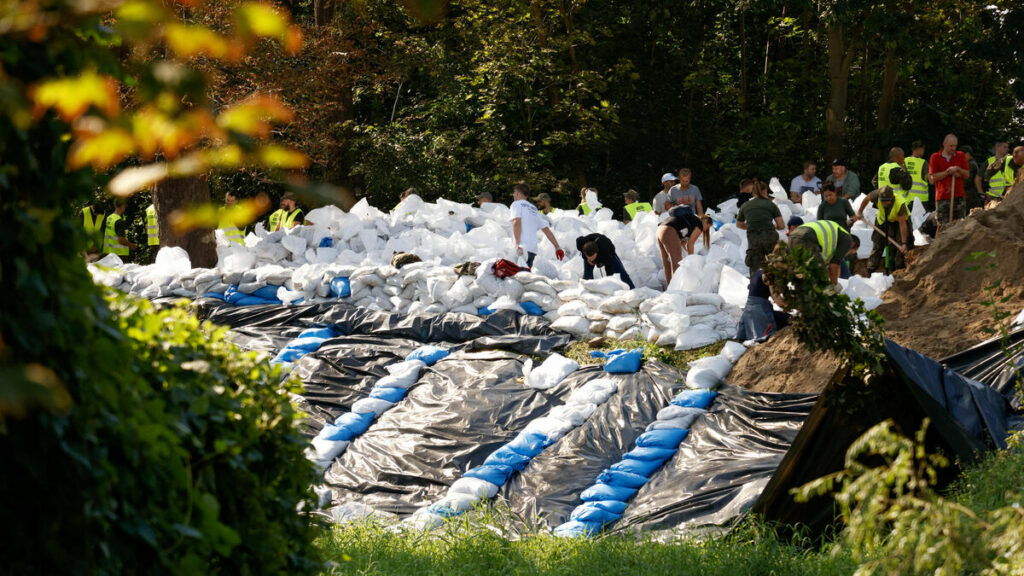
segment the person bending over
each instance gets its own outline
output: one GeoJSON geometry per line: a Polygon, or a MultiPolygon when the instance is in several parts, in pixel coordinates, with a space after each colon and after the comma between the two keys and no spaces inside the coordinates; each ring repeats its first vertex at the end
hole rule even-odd
{"type": "Polygon", "coordinates": [[[584,262],[583,280],[593,279],[593,272],[595,267],[602,267],[606,276],[610,276],[614,274],[619,274],[623,282],[633,289],[635,286],[616,253],[614,245],[610,239],[598,232],[584,236],[578,237],[576,241],[577,249],[581,252],[584,262]]]}
{"type": "Polygon", "coordinates": [[[669,218],[660,224],[657,234],[658,245],[662,260],[667,286],[671,281],[672,277],[677,269],[682,258],[683,247],[681,239],[687,238],[686,254],[692,254],[697,238],[703,234],[706,249],[710,248],[710,233],[712,226],[712,219],[708,216],[699,217],[693,214],[689,206],[678,206],[669,211],[669,218]]]}

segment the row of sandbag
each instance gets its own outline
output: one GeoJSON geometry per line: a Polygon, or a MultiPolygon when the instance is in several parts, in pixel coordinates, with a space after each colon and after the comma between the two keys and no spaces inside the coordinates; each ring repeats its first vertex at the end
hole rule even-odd
{"type": "Polygon", "coordinates": [[[637,439],[634,448],[623,455],[622,459],[603,471],[593,484],[580,494],[581,504],[574,509],[568,521],[555,528],[554,534],[565,537],[588,537],[600,532],[605,526],[622,518],[630,500],[665,463],[676,454],[679,446],[685,439],[694,420],[706,412],[716,394],[712,388],[728,374],[734,364],[745,351],[745,346],[736,342],[728,342],[720,354],[693,362],[687,376],[688,389],[680,392],[668,405],[658,412],[656,418],[637,439]]]}
{"type": "MultiPolygon", "coordinates": [[[[446,519],[467,512],[480,502],[494,497],[502,486],[515,474],[525,468],[530,461],[567,434],[587,421],[619,388],[615,379],[605,377],[590,381],[571,393],[564,404],[555,407],[547,414],[533,420],[512,440],[491,453],[482,464],[469,470],[451,485],[444,497],[430,505],[419,509],[407,520],[408,524],[421,529],[437,527],[446,519]]],[[[555,354],[535,369],[529,361],[524,367],[524,385],[544,390],[551,389],[580,367],[576,362],[555,354]]],[[[634,373],[640,370],[642,359],[642,349],[621,350],[595,354],[605,358],[604,371],[610,374],[634,373]]]]}

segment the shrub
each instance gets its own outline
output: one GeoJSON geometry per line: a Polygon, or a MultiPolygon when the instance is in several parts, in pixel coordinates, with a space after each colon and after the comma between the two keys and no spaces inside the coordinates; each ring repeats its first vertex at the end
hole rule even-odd
{"type": "Polygon", "coordinates": [[[68,387],[74,406],[64,415],[37,413],[26,419],[6,422],[6,433],[0,436],[0,454],[6,471],[0,476],[0,525],[7,527],[0,548],[7,572],[18,574],[135,573],[306,573],[316,568],[311,521],[296,508],[310,509],[310,487],[315,472],[302,454],[306,442],[296,430],[296,413],[289,400],[290,382],[281,387],[281,371],[253,353],[239,352],[225,337],[225,330],[202,324],[180,306],[157,312],[150,303],[125,296],[111,296],[111,318],[95,338],[79,343],[91,361],[79,367],[75,385],[68,387]]]}

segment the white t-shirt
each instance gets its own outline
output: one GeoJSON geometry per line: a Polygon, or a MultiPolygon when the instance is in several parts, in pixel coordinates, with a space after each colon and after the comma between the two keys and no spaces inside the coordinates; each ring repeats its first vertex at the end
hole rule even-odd
{"type": "Polygon", "coordinates": [[[547,226],[535,205],[526,200],[516,200],[511,204],[512,220],[521,219],[521,230],[519,242],[520,246],[527,252],[538,253],[538,243],[537,232],[547,226]]]}
{"type": "Polygon", "coordinates": [[[820,178],[816,176],[809,181],[806,181],[801,174],[792,179],[790,187],[790,192],[800,192],[798,193],[810,192],[819,193],[822,183],[820,178]]]}

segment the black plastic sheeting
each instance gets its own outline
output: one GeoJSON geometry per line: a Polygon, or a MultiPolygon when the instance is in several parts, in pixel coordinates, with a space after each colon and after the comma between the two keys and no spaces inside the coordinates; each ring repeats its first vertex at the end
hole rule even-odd
{"type": "Polygon", "coordinates": [[[886,340],[887,351],[891,360],[896,363],[902,373],[930,395],[964,430],[972,438],[1000,448],[1006,448],[1005,438],[1007,434],[1006,411],[1006,400],[997,391],[958,373],[919,353],[886,340]]]}
{"type": "Polygon", "coordinates": [[[1004,343],[1001,337],[994,338],[966,350],[940,360],[945,365],[966,377],[986,385],[998,392],[1009,401],[1014,409],[1019,412],[1023,408],[1019,397],[1016,392],[1016,379],[1024,375],[1024,327],[1010,333],[1008,340],[1004,343]]]}
{"type": "Polygon", "coordinates": [[[641,488],[615,527],[619,531],[635,529],[675,531],[680,527],[724,526],[750,508],[774,474],[815,403],[817,394],[771,394],[751,392],[725,383],[707,414],[696,420],[676,455],[641,488]]]}
{"type": "Polygon", "coordinates": [[[574,429],[531,461],[524,470],[514,476],[498,493],[528,528],[536,526],[552,529],[568,520],[573,509],[582,502],[578,497],[584,489],[593,484],[602,470],[622,459],[622,455],[633,448],[636,439],[656,417],[657,412],[668,404],[677,391],[685,386],[681,374],[661,362],[645,362],[640,372],[633,374],[606,374],[596,368],[584,368],[570,375],[563,383],[575,388],[597,377],[607,377],[617,382],[618,389],[584,424],[574,429]]]}
{"type": "MultiPolygon", "coordinates": [[[[522,374],[523,358],[508,352],[457,352],[426,370],[401,402],[378,418],[367,432],[356,439],[325,473],[325,481],[332,489],[336,503],[357,502],[404,516],[441,498],[449,485],[462,476],[463,472],[482,463],[489,454],[512,439],[533,419],[545,415],[556,405],[560,404],[583,379],[568,379],[551,389],[543,391],[531,388],[516,380],[522,374]]],[[[589,369],[591,376],[598,370],[589,369]]]]}

